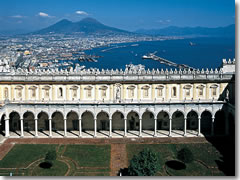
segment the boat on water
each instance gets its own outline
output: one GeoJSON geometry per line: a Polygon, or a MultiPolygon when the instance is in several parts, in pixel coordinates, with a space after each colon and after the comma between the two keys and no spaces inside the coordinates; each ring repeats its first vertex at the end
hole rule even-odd
{"type": "Polygon", "coordinates": [[[189,41],[190,46],[195,46],[197,44],[195,43],[194,43],[190,41],[190,43],[189,41]]]}
{"type": "Polygon", "coordinates": [[[130,46],[139,46],[139,44],[133,44],[130,46]]]}

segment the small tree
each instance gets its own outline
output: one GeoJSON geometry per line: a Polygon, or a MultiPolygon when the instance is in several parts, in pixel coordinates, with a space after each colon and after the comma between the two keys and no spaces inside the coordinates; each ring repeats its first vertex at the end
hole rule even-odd
{"type": "Polygon", "coordinates": [[[54,162],[52,161],[55,161],[57,157],[57,155],[55,150],[51,150],[53,151],[48,151],[45,157],[45,161],[51,164],[54,162]]]}
{"type": "Polygon", "coordinates": [[[146,148],[137,155],[134,155],[134,156],[130,162],[130,164],[128,168],[128,172],[130,176],[153,176],[159,169],[159,164],[157,154],[151,150],[147,148],[146,148]]]}
{"type": "Polygon", "coordinates": [[[189,163],[193,161],[194,159],[192,152],[187,148],[185,148],[181,149],[179,152],[178,150],[177,157],[180,161],[181,161],[185,163],[189,163]]]}

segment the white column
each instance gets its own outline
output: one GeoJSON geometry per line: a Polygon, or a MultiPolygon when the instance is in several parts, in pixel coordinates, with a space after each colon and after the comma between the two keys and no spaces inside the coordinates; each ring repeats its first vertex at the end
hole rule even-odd
{"type": "Polygon", "coordinates": [[[142,119],[139,119],[139,137],[142,137],[142,119]]]}
{"type": "Polygon", "coordinates": [[[81,118],[80,120],[79,118],[79,137],[82,137],[82,123],[81,125],[82,121],[81,118]]]}
{"type": "Polygon", "coordinates": [[[67,137],[67,119],[64,119],[64,137],[67,137]]]}
{"type": "Polygon", "coordinates": [[[214,123],[215,117],[212,117],[211,132],[212,137],[214,134],[214,123]]]}
{"type": "Polygon", "coordinates": [[[35,137],[38,137],[38,121],[39,120],[35,119],[35,137]]]}
{"type": "Polygon", "coordinates": [[[124,119],[124,137],[127,137],[127,119],[124,119]]]}
{"type": "Polygon", "coordinates": [[[187,117],[184,117],[184,136],[186,136],[187,132],[187,117]]]}
{"type": "Polygon", "coordinates": [[[198,117],[198,136],[202,135],[201,134],[201,117],[198,117]]]}
{"type": "Polygon", "coordinates": [[[97,119],[94,119],[94,137],[97,137],[97,119]]]}
{"type": "Polygon", "coordinates": [[[172,118],[169,118],[169,137],[173,136],[172,135],[172,118]]]}
{"type": "Polygon", "coordinates": [[[5,137],[9,137],[9,119],[6,119],[5,122],[5,137]]]}
{"type": "Polygon", "coordinates": [[[52,119],[49,119],[49,137],[52,137],[52,119]]]}
{"type": "Polygon", "coordinates": [[[109,137],[112,137],[112,119],[109,119],[109,137]]]}
{"type": "Polygon", "coordinates": [[[157,118],[155,118],[154,121],[154,136],[157,137],[157,118]]]}
{"type": "Polygon", "coordinates": [[[24,137],[24,132],[22,131],[24,131],[23,127],[24,129],[23,124],[23,119],[20,119],[21,132],[21,137],[24,137]]]}

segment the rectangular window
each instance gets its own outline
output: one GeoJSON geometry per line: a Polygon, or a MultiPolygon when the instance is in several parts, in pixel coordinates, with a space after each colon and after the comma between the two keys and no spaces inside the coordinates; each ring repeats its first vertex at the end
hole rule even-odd
{"type": "Polygon", "coordinates": [[[74,99],[75,98],[77,98],[77,89],[73,89],[72,91],[74,99]]]}
{"type": "Polygon", "coordinates": [[[22,96],[22,89],[18,89],[17,94],[18,98],[21,98],[22,96]]]}
{"type": "Polygon", "coordinates": [[[87,92],[87,97],[90,98],[92,97],[92,94],[91,89],[88,89],[87,92]]]}
{"type": "Polygon", "coordinates": [[[35,98],[36,96],[36,89],[32,89],[32,98],[35,98]]]}
{"type": "Polygon", "coordinates": [[[203,96],[203,88],[199,88],[199,96],[203,96]]]}
{"type": "Polygon", "coordinates": [[[45,98],[49,98],[49,89],[45,89],[45,98]]]}
{"type": "Polygon", "coordinates": [[[190,96],[190,89],[185,89],[186,95],[186,96],[190,96]]]}
{"type": "Polygon", "coordinates": [[[106,98],[106,89],[102,89],[102,98],[106,98]]]}
{"type": "Polygon", "coordinates": [[[212,87],[212,96],[216,96],[217,94],[216,89],[218,89],[214,87],[213,89],[212,87]]]}
{"type": "Polygon", "coordinates": [[[148,89],[144,89],[144,97],[148,97],[149,93],[148,95],[148,89]]]}
{"type": "Polygon", "coordinates": [[[134,96],[134,89],[129,89],[129,98],[133,98],[134,96]]]}
{"type": "Polygon", "coordinates": [[[158,96],[158,97],[162,97],[163,93],[163,89],[158,89],[158,94],[157,92],[158,96]]]}

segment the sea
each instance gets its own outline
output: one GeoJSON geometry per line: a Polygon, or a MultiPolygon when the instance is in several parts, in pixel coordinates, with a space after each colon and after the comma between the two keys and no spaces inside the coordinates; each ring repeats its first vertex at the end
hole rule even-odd
{"type": "Polygon", "coordinates": [[[149,59],[142,59],[142,56],[156,51],[156,55],[162,58],[169,60],[178,64],[185,64],[194,68],[216,68],[220,67],[223,59],[231,59],[235,58],[235,38],[216,38],[202,37],[200,38],[191,38],[170,40],[156,41],[149,41],[117,44],[113,44],[109,47],[94,48],[90,50],[85,51],[86,54],[96,55],[101,57],[97,59],[99,62],[86,62],[74,61],[82,66],[83,65],[87,68],[112,69],[125,69],[126,64],[132,64],[136,65],[140,64],[144,65],[146,69],[176,68],[174,67],[170,67],[160,63],[160,62],[149,59]]]}

